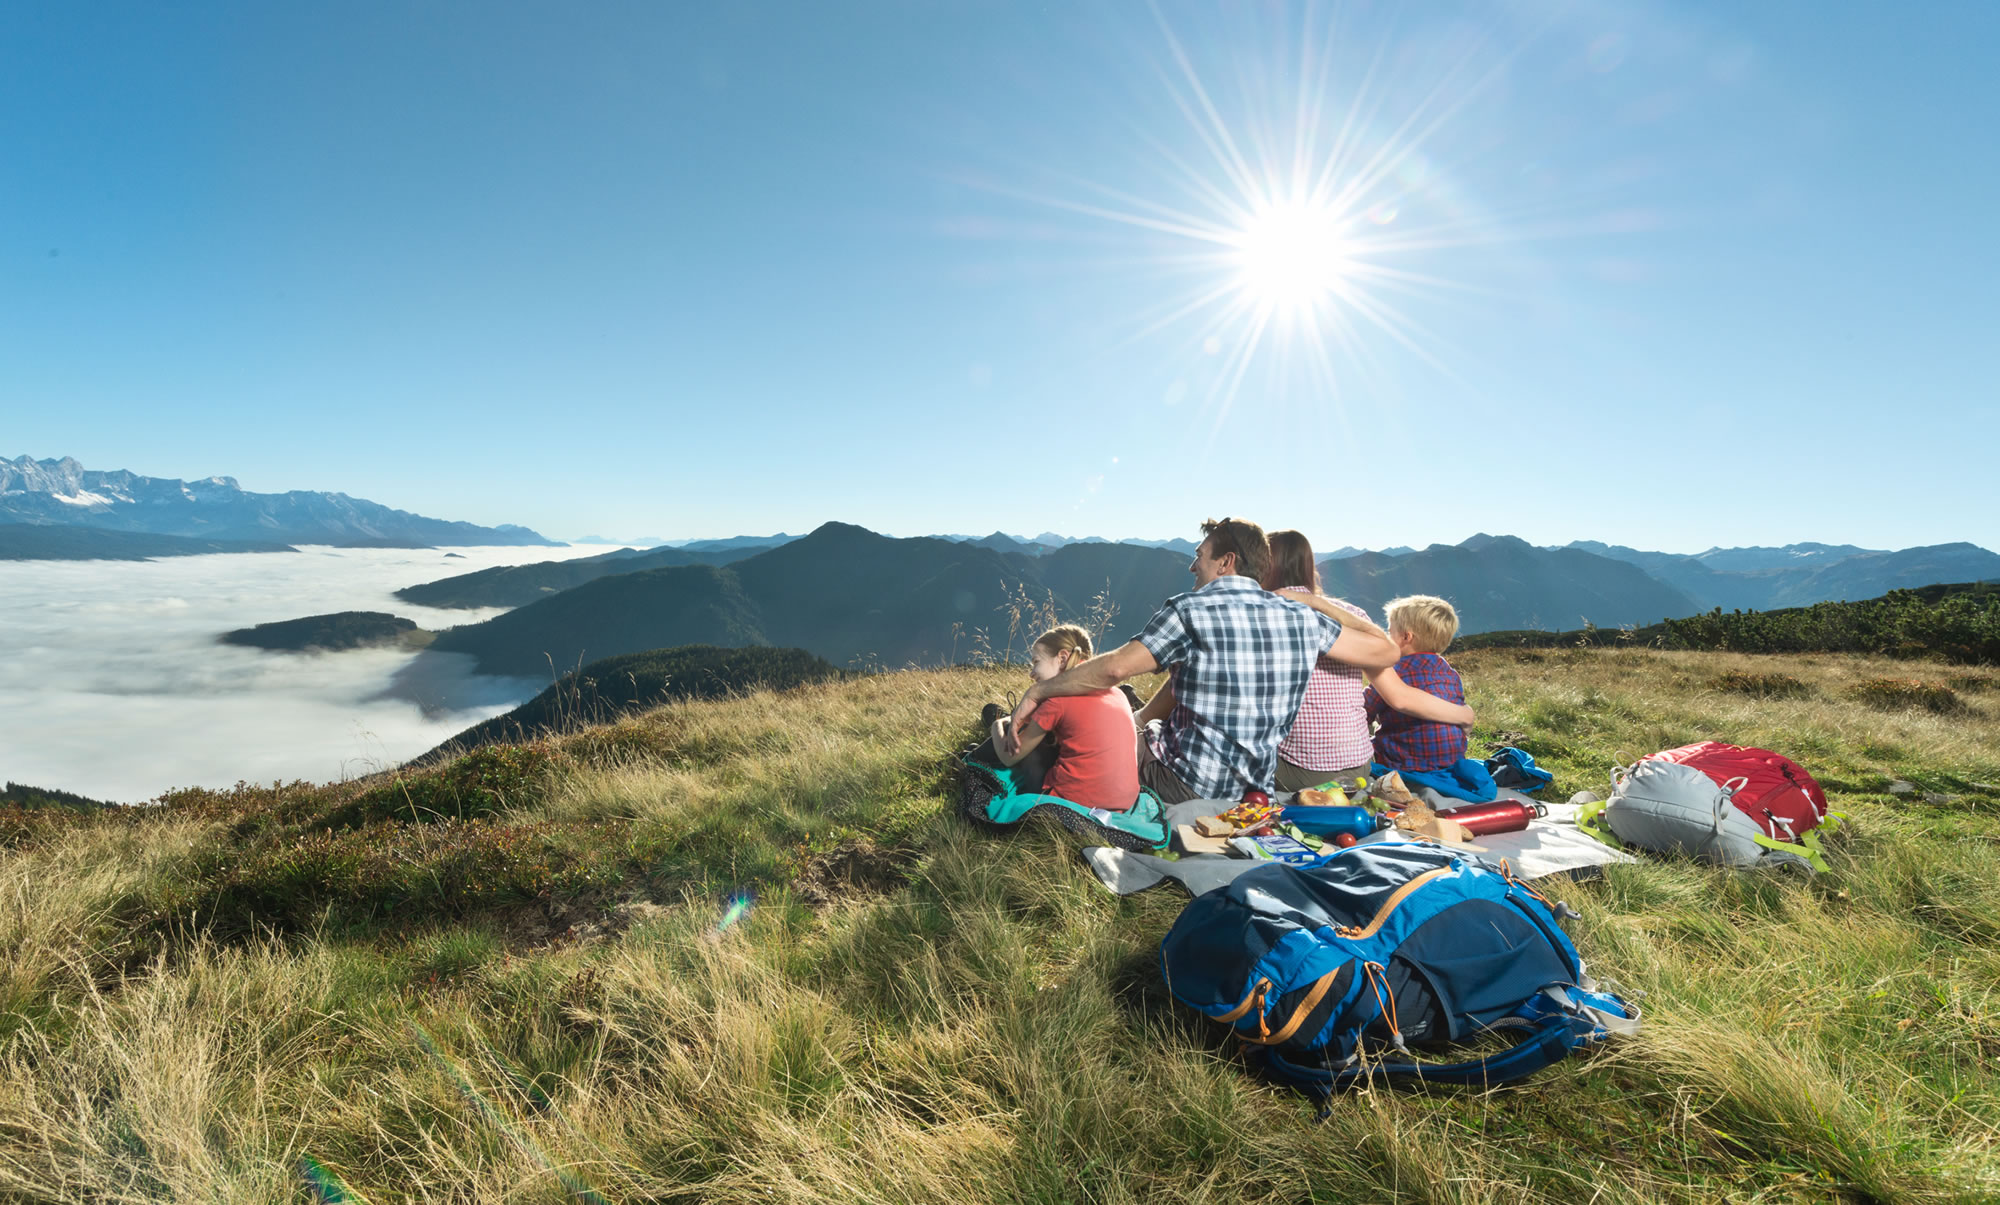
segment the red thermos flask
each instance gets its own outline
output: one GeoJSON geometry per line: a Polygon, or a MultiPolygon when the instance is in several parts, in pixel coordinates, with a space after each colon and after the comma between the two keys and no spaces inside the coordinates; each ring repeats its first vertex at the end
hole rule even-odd
{"type": "Polygon", "coordinates": [[[1505,833],[1525,830],[1532,819],[1546,814],[1546,806],[1536,802],[1531,806],[1516,800],[1500,800],[1491,803],[1473,804],[1447,811],[1437,811],[1437,815],[1460,824],[1474,835],[1505,833]]]}

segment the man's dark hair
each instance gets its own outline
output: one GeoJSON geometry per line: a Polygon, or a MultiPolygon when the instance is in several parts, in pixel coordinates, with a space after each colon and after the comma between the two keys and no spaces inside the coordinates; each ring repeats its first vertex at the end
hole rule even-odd
{"type": "Polygon", "coordinates": [[[1236,557],[1235,573],[1261,583],[1271,564],[1271,551],[1266,535],[1258,525],[1242,519],[1227,517],[1219,520],[1209,519],[1203,522],[1202,527],[1210,558],[1217,559],[1226,554],[1234,553],[1236,557]]]}

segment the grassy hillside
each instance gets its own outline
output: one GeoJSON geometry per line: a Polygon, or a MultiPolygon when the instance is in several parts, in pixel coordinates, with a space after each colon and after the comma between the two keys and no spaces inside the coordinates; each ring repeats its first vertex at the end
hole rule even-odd
{"type": "Polygon", "coordinates": [[[465,751],[479,745],[529,740],[616,720],[620,716],[675,701],[720,698],[758,688],[783,689],[839,677],[845,672],[803,650],[760,647],[728,649],[696,645],[620,655],[593,662],[567,674],[538,695],[510,711],[469,728],[423,759],[465,751]]]}
{"type": "Polygon", "coordinates": [[[1986,1201],[2000,1191],[2000,817],[2000,670],[1951,670],[1952,714],[1905,707],[1865,686],[1909,666],[1880,659],[1563,649],[1463,654],[1482,739],[1526,744],[1558,775],[1553,795],[1601,785],[1611,763],[1705,736],[1768,744],[1801,757],[1856,820],[1825,878],[1806,880],[1650,862],[1556,889],[1586,915],[1572,930],[1595,972],[1647,996],[1645,1034],[1502,1091],[1372,1091],[1340,1096],[1322,1125],[1302,1098],[1246,1078],[1216,1027],[1175,1007],[1160,986],[1154,951],[1183,901],[1164,890],[1121,901],[1098,888],[1060,831],[984,838],[950,818],[948,752],[970,738],[977,704],[1023,685],[1018,669],[913,671],[665,707],[538,746],[490,748],[448,767],[368,782],[181,792],[145,810],[0,813],[0,1201],[999,1201],[1986,1201]]]}

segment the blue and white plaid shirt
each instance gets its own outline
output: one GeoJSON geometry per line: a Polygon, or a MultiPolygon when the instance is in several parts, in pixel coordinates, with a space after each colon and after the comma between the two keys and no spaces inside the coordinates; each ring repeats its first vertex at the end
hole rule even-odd
{"type": "Polygon", "coordinates": [[[1200,798],[1235,799],[1251,786],[1268,791],[1274,787],[1279,745],[1292,727],[1318,655],[1330,648],[1341,632],[1341,624],[1307,607],[1263,590],[1252,578],[1227,574],[1199,589],[1170,599],[1135,638],[1171,673],[1177,705],[1151,741],[1153,755],[1200,798]]]}

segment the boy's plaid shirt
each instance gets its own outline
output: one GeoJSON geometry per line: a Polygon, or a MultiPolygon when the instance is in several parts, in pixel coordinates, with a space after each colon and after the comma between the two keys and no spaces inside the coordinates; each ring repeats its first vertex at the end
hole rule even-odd
{"type": "MultiPolygon", "coordinates": [[[[1329,772],[1367,766],[1373,759],[1373,743],[1364,702],[1365,679],[1361,669],[1341,664],[1322,654],[1313,670],[1294,724],[1279,749],[1280,758],[1304,770],[1329,772]]],[[[1365,619],[1366,611],[1343,600],[1332,599],[1333,604],[1365,619]]],[[[1285,587],[1276,593],[1305,592],[1306,587],[1285,587]]]]}
{"type": "Polygon", "coordinates": [[[1228,574],[1199,589],[1168,600],[1135,638],[1172,674],[1177,705],[1152,742],[1153,755],[1200,798],[1235,799],[1248,787],[1270,790],[1274,787],[1278,747],[1293,722],[1316,660],[1340,636],[1341,624],[1299,604],[1286,602],[1246,577],[1228,574]]]}
{"type": "MultiPolygon", "coordinates": [[[[1375,760],[1392,769],[1427,771],[1446,769],[1465,756],[1468,742],[1465,728],[1415,718],[1385,705],[1371,686],[1364,694],[1368,717],[1381,723],[1375,737],[1375,760]]],[[[1402,657],[1394,668],[1398,677],[1406,684],[1453,703],[1464,704],[1463,682],[1459,674],[1438,654],[1422,653],[1402,657]]]]}

